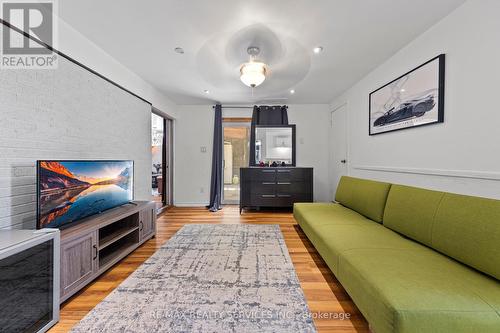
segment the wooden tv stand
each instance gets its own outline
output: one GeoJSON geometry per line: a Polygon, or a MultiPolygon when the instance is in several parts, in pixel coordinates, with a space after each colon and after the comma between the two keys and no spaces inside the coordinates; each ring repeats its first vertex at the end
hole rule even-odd
{"type": "Polygon", "coordinates": [[[146,201],[136,201],[108,210],[100,214],[86,218],[76,224],[61,231],[60,302],[63,302],[149,239],[155,236],[156,230],[156,206],[154,202],[146,201]]]}

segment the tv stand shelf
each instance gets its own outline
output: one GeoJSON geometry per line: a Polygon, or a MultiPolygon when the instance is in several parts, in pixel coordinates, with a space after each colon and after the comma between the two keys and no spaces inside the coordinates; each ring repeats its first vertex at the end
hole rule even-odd
{"type": "Polygon", "coordinates": [[[99,240],[99,251],[100,251],[108,246],[113,244],[122,238],[134,232],[139,230],[139,227],[136,227],[132,228],[122,228],[108,235],[99,240]]]}
{"type": "Polygon", "coordinates": [[[113,264],[121,258],[122,254],[128,251],[134,249],[137,242],[135,239],[135,235],[131,233],[131,235],[123,238],[113,243],[109,246],[102,250],[99,250],[98,254],[99,262],[99,268],[107,269],[113,264]]]}
{"type": "Polygon", "coordinates": [[[94,279],[155,235],[156,231],[156,207],[154,202],[144,201],[135,201],[135,202],[121,206],[87,218],[76,224],[61,231],[61,283],[60,302],[63,302],[94,279]]]}

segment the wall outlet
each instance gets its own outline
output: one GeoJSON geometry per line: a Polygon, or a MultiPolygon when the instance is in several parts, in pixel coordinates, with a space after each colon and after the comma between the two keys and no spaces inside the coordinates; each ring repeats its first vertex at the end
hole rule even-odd
{"type": "Polygon", "coordinates": [[[201,146],[200,149],[201,154],[202,153],[206,153],[207,151],[207,147],[205,146],[201,146]]]}

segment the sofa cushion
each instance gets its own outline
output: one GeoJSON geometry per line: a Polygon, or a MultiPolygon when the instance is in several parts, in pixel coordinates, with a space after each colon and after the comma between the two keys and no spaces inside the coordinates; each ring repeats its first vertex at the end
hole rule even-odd
{"type": "Polygon", "coordinates": [[[295,203],[293,211],[295,219],[299,222],[308,220],[308,223],[321,224],[363,224],[366,222],[370,222],[370,220],[356,212],[337,203],[295,203]]]}
{"type": "Polygon", "coordinates": [[[395,249],[357,249],[344,252],[340,257],[337,277],[376,332],[422,332],[457,333],[476,332],[489,333],[498,332],[500,327],[500,283],[494,279],[471,269],[420,244],[418,249],[405,250],[395,249]]]}
{"type": "Polygon", "coordinates": [[[500,200],[488,199],[427,190],[408,186],[393,185],[390,190],[384,215],[384,226],[403,234],[426,245],[494,277],[500,279],[500,200]]]}
{"type": "Polygon", "coordinates": [[[335,200],[345,206],[361,214],[374,221],[381,223],[383,216],[387,198],[391,184],[387,183],[350,177],[344,176],[341,178],[337,188],[335,200]]]}
{"type": "Polygon", "coordinates": [[[322,248],[326,250],[328,260],[326,260],[329,267],[336,275],[338,273],[339,261],[342,255],[356,249],[386,249],[409,250],[414,249],[420,246],[419,244],[404,238],[400,235],[380,225],[373,222],[367,222],[367,225],[310,225],[304,229],[308,230],[307,234],[316,240],[315,244],[322,244],[322,248]]]}
{"type": "Polygon", "coordinates": [[[443,198],[436,215],[432,233],[432,247],[439,251],[475,268],[500,280],[500,200],[489,199],[446,193],[443,198]]]}
{"type": "Polygon", "coordinates": [[[420,247],[417,243],[407,240],[400,235],[361,215],[339,204],[296,203],[294,207],[294,214],[301,227],[332,271],[337,272],[339,256],[345,251],[356,249],[384,248],[397,249],[410,249],[420,247]]]}
{"type": "Polygon", "coordinates": [[[319,235],[318,227],[322,225],[361,225],[369,222],[376,225],[376,223],[367,219],[363,216],[339,204],[329,203],[295,203],[293,211],[295,218],[303,231],[332,271],[335,272],[336,268],[337,256],[328,248],[326,243],[319,235]]]}
{"type": "Polygon", "coordinates": [[[432,229],[437,209],[445,193],[425,189],[393,184],[390,189],[384,214],[383,224],[387,227],[431,247],[432,233],[432,229]]]}

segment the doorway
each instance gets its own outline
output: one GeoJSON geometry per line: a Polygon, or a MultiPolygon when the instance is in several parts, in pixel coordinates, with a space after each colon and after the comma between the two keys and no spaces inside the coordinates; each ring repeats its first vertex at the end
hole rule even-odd
{"type": "Polygon", "coordinates": [[[166,118],[159,114],[159,111],[153,109],[151,122],[152,126],[151,148],[152,154],[152,196],[156,204],[157,209],[172,205],[173,201],[172,194],[172,168],[171,170],[172,160],[173,134],[172,135],[173,123],[172,119],[166,118]]]}
{"type": "Polygon", "coordinates": [[[222,204],[239,204],[240,194],[240,168],[249,166],[250,129],[251,119],[247,118],[223,118],[223,191],[222,204]]]}
{"type": "Polygon", "coordinates": [[[343,175],[347,175],[348,171],[347,167],[348,163],[347,134],[347,105],[346,103],[334,109],[331,113],[331,147],[332,147],[330,156],[331,174],[331,178],[332,199],[334,196],[340,179],[343,175]]]}

